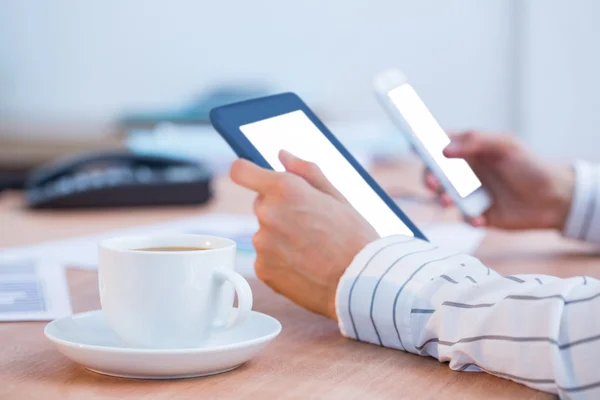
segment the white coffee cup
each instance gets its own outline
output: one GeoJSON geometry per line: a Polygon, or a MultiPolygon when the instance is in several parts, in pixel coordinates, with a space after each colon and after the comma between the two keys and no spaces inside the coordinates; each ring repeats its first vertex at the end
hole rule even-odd
{"type": "Polygon", "coordinates": [[[99,281],[101,305],[107,323],[126,344],[137,347],[154,348],[188,348],[200,346],[212,335],[241,323],[248,315],[252,307],[252,293],[247,281],[235,271],[236,244],[232,240],[219,237],[190,234],[173,234],[174,235],[117,237],[101,241],[100,246],[99,281]],[[137,249],[158,248],[164,247],[200,247],[208,250],[178,251],[150,251],[137,249]],[[234,289],[238,298],[237,310],[233,307],[234,289]]]}

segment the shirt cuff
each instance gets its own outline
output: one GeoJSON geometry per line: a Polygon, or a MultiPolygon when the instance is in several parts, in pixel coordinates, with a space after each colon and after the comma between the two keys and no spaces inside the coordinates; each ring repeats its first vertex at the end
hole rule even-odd
{"type": "Polygon", "coordinates": [[[365,247],[354,259],[340,280],[336,294],[336,312],[341,333],[346,337],[387,347],[410,351],[414,351],[410,322],[412,302],[424,282],[417,278],[411,279],[423,262],[438,255],[438,247],[428,242],[408,236],[395,235],[376,240],[365,247]]]}
{"type": "Polygon", "coordinates": [[[600,195],[600,185],[598,181],[598,167],[590,163],[578,161],[574,164],[575,178],[575,186],[571,206],[563,231],[563,235],[570,238],[600,243],[600,202],[598,198],[600,195]]]}

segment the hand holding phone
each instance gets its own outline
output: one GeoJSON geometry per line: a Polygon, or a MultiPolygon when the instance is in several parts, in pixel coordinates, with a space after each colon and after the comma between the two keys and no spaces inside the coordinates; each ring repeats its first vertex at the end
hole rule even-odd
{"type": "MultiPolygon", "coordinates": [[[[444,149],[444,154],[450,158],[463,158],[473,165],[477,174],[481,176],[482,181],[493,200],[493,206],[488,209],[483,216],[467,219],[474,226],[486,226],[504,229],[548,229],[563,230],[569,214],[575,189],[575,173],[571,164],[553,163],[535,155],[517,138],[508,134],[496,134],[471,131],[451,135],[452,143],[444,149]]],[[[440,194],[440,199],[443,205],[448,206],[452,204],[450,197],[444,190],[435,176],[428,171],[425,175],[425,184],[432,192],[440,194]]]]}
{"type": "Polygon", "coordinates": [[[393,121],[411,144],[416,153],[420,156],[428,168],[464,215],[471,218],[479,216],[491,206],[491,198],[474,172],[464,159],[453,159],[445,157],[443,153],[444,148],[450,143],[450,139],[429,111],[414,89],[407,81],[403,73],[395,68],[384,72],[376,76],[374,83],[377,96],[393,121]]]}

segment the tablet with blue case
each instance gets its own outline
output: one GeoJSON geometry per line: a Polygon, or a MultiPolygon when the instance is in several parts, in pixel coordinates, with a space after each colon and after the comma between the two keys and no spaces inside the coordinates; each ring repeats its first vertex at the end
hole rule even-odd
{"type": "Polygon", "coordinates": [[[249,100],[218,107],[211,110],[210,119],[214,127],[240,157],[247,159],[265,168],[284,171],[278,157],[280,151],[285,150],[305,160],[313,162],[318,165],[323,173],[356,210],[367,220],[382,237],[397,234],[401,234],[426,239],[424,235],[316,116],[295,93],[283,93],[275,95],[249,100]]]}

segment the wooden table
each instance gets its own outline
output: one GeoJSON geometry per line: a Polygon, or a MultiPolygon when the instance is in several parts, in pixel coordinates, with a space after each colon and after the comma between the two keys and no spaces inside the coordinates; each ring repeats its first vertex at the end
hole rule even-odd
{"type": "MultiPolygon", "coordinates": [[[[345,339],[340,336],[336,323],[301,309],[257,281],[252,281],[256,310],[274,316],[284,325],[281,335],[256,359],[232,372],[210,377],[171,381],[142,381],[107,377],[90,372],[61,355],[43,335],[44,323],[0,323],[0,399],[253,399],[422,399],[433,398],[456,399],[543,399],[553,397],[512,382],[482,373],[457,373],[435,360],[345,339]]],[[[0,195],[0,248],[89,233],[215,211],[250,213],[252,195],[223,178],[217,182],[216,199],[206,207],[101,211],[35,212],[22,209],[21,195],[14,193],[0,195]]],[[[592,247],[562,240],[557,234],[542,232],[512,234],[490,231],[477,255],[488,265],[505,274],[537,272],[563,276],[583,274],[600,277],[600,267],[592,247]]],[[[74,313],[99,308],[96,273],[70,268],[68,274],[74,313]]],[[[401,190],[420,195],[414,167],[379,169],[377,176],[383,185],[393,191],[401,190]]],[[[433,206],[421,205],[412,210],[405,210],[419,223],[426,222],[432,214],[445,219],[456,219],[454,211],[440,214],[433,211],[433,206]]]]}

